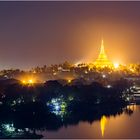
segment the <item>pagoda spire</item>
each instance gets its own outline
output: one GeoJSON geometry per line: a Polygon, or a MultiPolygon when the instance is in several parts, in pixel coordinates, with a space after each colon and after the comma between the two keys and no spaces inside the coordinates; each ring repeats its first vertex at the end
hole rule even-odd
{"type": "Polygon", "coordinates": [[[105,53],[104,48],[104,43],[103,38],[101,42],[101,47],[100,54],[104,54],[105,53]]]}
{"type": "Polygon", "coordinates": [[[103,38],[101,42],[101,46],[100,53],[98,59],[107,59],[107,55],[106,55],[104,47],[104,43],[103,38]]]}
{"type": "Polygon", "coordinates": [[[100,52],[98,57],[94,63],[96,66],[103,67],[107,66],[111,67],[112,66],[112,62],[107,58],[107,56],[105,52],[104,43],[103,38],[101,42],[100,52]]]}

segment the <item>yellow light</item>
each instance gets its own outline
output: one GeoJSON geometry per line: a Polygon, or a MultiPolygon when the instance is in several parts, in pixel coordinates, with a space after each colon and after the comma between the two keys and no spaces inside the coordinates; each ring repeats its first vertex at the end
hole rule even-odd
{"type": "Polygon", "coordinates": [[[133,110],[131,111],[136,111],[137,109],[137,105],[135,104],[131,105],[129,105],[128,104],[127,109],[133,110]]]}
{"type": "Polygon", "coordinates": [[[22,84],[26,85],[30,85],[34,84],[35,80],[34,82],[34,79],[28,79],[20,81],[22,82],[22,84]]]}
{"type": "Polygon", "coordinates": [[[101,130],[102,136],[104,136],[105,128],[107,121],[106,117],[104,116],[102,116],[100,123],[101,130]]]}
{"type": "Polygon", "coordinates": [[[21,82],[24,84],[26,84],[26,81],[24,80],[21,82]]]}
{"type": "Polygon", "coordinates": [[[104,43],[102,39],[100,52],[98,57],[94,63],[95,66],[98,67],[103,67],[101,68],[108,67],[112,67],[113,66],[112,62],[108,59],[106,53],[105,54],[104,43]]]}
{"type": "Polygon", "coordinates": [[[130,71],[133,72],[134,72],[134,69],[130,68],[130,71]]]}
{"type": "Polygon", "coordinates": [[[32,79],[29,79],[28,82],[30,84],[34,83],[32,79]]]}
{"type": "Polygon", "coordinates": [[[70,79],[68,79],[68,83],[71,83],[72,80],[70,79]]]}
{"type": "Polygon", "coordinates": [[[82,63],[80,60],[79,62],[77,62],[73,65],[77,66],[82,63]]]}
{"type": "Polygon", "coordinates": [[[114,63],[114,68],[118,68],[119,67],[119,63],[114,63]]]}

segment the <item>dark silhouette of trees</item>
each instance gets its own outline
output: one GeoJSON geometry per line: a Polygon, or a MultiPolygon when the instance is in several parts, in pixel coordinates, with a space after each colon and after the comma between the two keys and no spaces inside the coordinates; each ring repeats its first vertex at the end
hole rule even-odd
{"type": "MultiPolygon", "coordinates": [[[[30,86],[26,85],[22,85],[19,81],[7,81],[4,85],[4,82],[0,83],[0,87],[4,87],[0,94],[0,125],[7,124],[12,122],[16,130],[20,129],[24,130],[24,133],[30,133],[26,131],[26,127],[34,133],[32,133],[35,137],[39,137],[36,134],[36,130],[56,130],[63,126],[71,125],[76,124],[80,121],[88,121],[90,124],[96,120],[100,120],[101,116],[104,115],[108,116],[113,115],[118,115],[122,113],[124,108],[127,104],[122,96],[123,95],[123,91],[129,88],[130,84],[126,81],[122,79],[121,81],[116,81],[111,88],[107,88],[98,82],[94,82],[89,85],[84,85],[82,82],[74,85],[68,84],[61,85],[57,80],[52,81],[48,81],[43,84],[34,85],[30,86]],[[53,99],[59,99],[59,102],[63,102],[63,109],[57,110],[52,111],[48,105],[48,102],[50,105],[53,99]]],[[[126,109],[125,113],[129,114],[134,113],[130,110],[126,109]]],[[[5,139],[7,137],[3,134],[5,139]]],[[[57,102],[57,106],[60,108],[57,102]]],[[[51,104],[52,109],[54,107],[51,104]]],[[[0,128],[2,130],[5,128],[0,128]]],[[[32,138],[34,137],[30,135],[32,138]]],[[[54,108],[55,110],[55,104],[54,108]]]]}

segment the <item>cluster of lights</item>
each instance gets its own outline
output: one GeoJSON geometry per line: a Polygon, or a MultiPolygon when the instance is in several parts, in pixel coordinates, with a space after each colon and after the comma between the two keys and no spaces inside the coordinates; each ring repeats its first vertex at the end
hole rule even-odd
{"type": "Polygon", "coordinates": [[[2,124],[2,128],[9,132],[14,132],[15,131],[15,127],[14,127],[13,123],[11,124],[2,124]]]}
{"type": "MultiPolygon", "coordinates": [[[[107,66],[109,65],[103,66],[105,65],[99,65],[91,63],[87,63],[82,67],[86,66],[90,67],[89,68],[90,71],[94,66],[98,68],[102,68],[107,67],[111,68],[115,70],[115,69],[119,69],[120,65],[120,63],[115,63],[117,62],[113,63],[111,64],[113,65],[107,66]]],[[[76,64],[74,65],[80,68],[81,67],[83,66],[79,66],[77,66],[76,64]]],[[[85,75],[86,74],[89,72],[85,71],[85,75]]],[[[133,71],[133,69],[129,69],[132,71],[133,71]]],[[[81,64],[81,65],[83,64],[81,62],[81,64]]],[[[79,64],[79,65],[80,65],[80,64],[79,64]]]]}
{"type": "Polygon", "coordinates": [[[20,104],[25,101],[19,98],[16,100],[12,101],[11,106],[15,106],[16,104],[20,104]]]}
{"type": "Polygon", "coordinates": [[[64,101],[62,97],[58,98],[54,98],[49,102],[47,102],[47,106],[49,107],[51,112],[57,115],[59,115],[63,117],[64,113],[65,115],[67,105],[65,101],[64,101]]]}
{"type": "Polygon", "coordinates": [[[137,109],[137,105],[135,104],[131,104],[133,105],[129,105],[128,104],[127,109],[133,110],[131,111],[136,111],[137,109]]]}
{"type": "Polygon", "coordinates": [[[26,79],[28,80],[23,80],[22,83],[26,85],[27,84],[31,85],[35,83],[35,80],[31,79],[26,79]]]}
{"type": "MultiPolygon", "coordinates": [[[[2,128],[6,133],[12,135],[10,134],[15,134],[16,132],[19,133],[23,133],[24,130],[20,129],[17,129],[15,128],[13,123],[8,123],[10,124],[2,124],[1,126],[2,128]]],[[[27,131],[28,128],[24,129],[27,131]]]]}

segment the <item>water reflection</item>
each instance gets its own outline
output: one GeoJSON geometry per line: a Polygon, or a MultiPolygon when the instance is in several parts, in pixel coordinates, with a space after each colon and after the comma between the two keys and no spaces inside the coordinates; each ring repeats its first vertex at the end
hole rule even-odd
{"type": "Polygon", "coordinates": [[[135,104],[131,104],[133,105],[128,105],[127,108],[129,110],[136,111],[137,109],[137,105],[135,104]]]}
{"type": "Polygon", "coordinates": [[[103,115],[100,121],[100,123],[102,138],[104,135],[105,129],[107,121],[107,120],[106,116],[103,115]]]}
{"type": "MultiPolygon", "coordinates": [[[[139,111],[140,107],[140,106],[135,104],[130,104],[132,105],[127,105],[124,109],[123,107],[123,111],[122,114],[119,115],[124,115],[125,114],[129,115],[129,116],[133,114],[134,112],[139,111]]],[[[110,117],[112,118],[112,115],[109,117],[104,115],[101,117],[100,124],[100,126],[102,138],[104,138],[105,132],[106,127],[110,120],[110,117]]],[[[115,116],[115,118],[117,117],[119,116],[115,116]]]]}
{"type": "Polygon", "coordinates": [[[39,131],[48,133],[48,131],[55,132],[57,133],[59,129],[63,127],[64,126],[70,126],[75,125],[75,126],[81,122],[87,122],[90,124],[94,124],[94,122],[99,121],[100,121],[100,125],[101,133],[102,137],[104,137],[105,131],[106,126],[111,116],[116,117],[122,114],[125,114],[130,115],[135,111],[137,107],[136,105],[123,107],[106,108],[102,107],[96,107],[88,109],[77,110],[73,110],[71,111],[65,108],[66,104],[60,99],[61,100],[54,100],[52,101],[48,104],[51,108],[51,112],[44,112],[40,110],[40,112],[36,112],[35,110],[29,111],[26,109],[27,113],[20,111],[12,114],[7,116],[7,114],[2,116],[1,115],[0,126],[0,138],[43,138],[43,133],[39,133],[41,134],[35,133],[39,131]]]}
{"type": "Polygon", "coordinates": [[[63,96],[58,97],[60,98],[52,98],[50,102],[49,100],[47,103],[47,107],[49,108],[50,112],[54,113],[56,116],[60,116],[63,120],[63,117],[66,115],[67,111],[66,112],[67,105],[68,100],[67,102],[66,102],[63,97],[63,96]]]}

